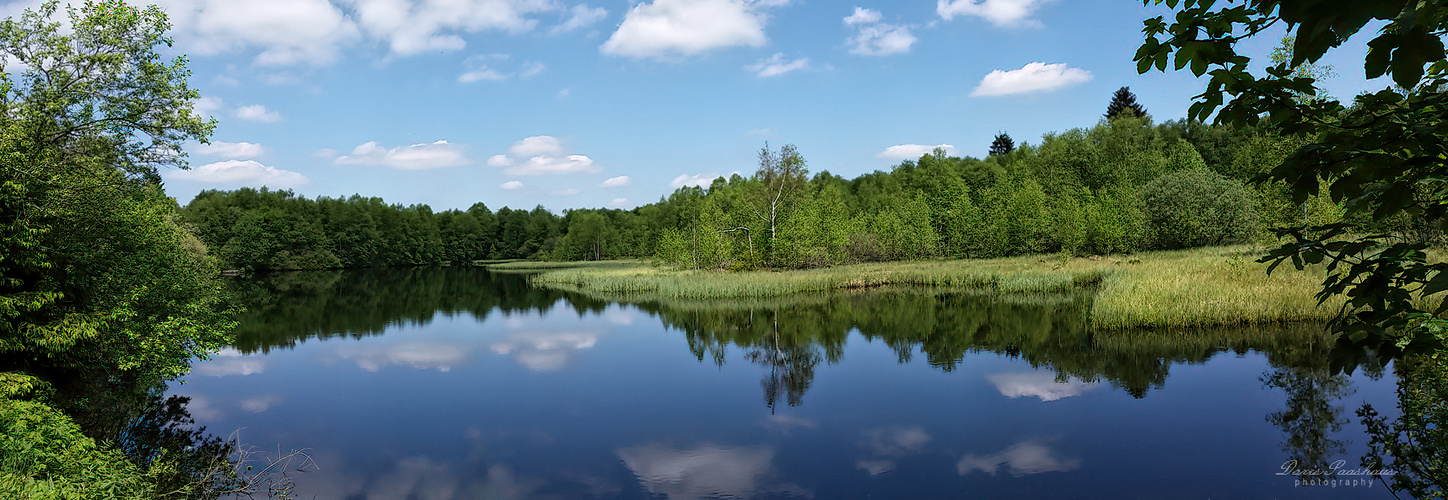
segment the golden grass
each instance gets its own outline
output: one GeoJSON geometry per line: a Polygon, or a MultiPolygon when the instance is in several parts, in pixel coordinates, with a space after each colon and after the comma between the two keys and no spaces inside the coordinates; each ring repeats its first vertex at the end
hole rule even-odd
{"type": "Polygon", "coordinates": [[[1338,298],[1319,306],[1315,297],[1324,273],[1316,268],[1299,271],[1286,264],[1268,277],[1265,265],[1255,262],[1262,250],[1248,245],[1139,253],[1128,256],[1066,259],[1039,255],[994,259],[940,260],[860,264],[808,270],[729,273],[659,268],[637,261],[569,263],[520,262],[488,267],[503,270],[543,270],[531,279],[538,285],[582,290],[599,294],[666,300],[696,300],[774,297],[802,293],[887,286],[967,287],[1008,294],[1019,293],[1063,292],[1082,287],[1097,289],[1091,311],[1092,328],[1100,330],[1324,321],[1334,316],[1342,302],[1338,298]]]}

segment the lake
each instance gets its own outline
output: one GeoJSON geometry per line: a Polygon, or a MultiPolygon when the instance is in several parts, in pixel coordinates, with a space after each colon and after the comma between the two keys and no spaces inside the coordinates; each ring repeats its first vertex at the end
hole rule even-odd
{"type": "Polygon", "coordinates": [[[244,305],[237,345],[202,363],[169,392],[190,398],[189,413],[213,435],[237,433],[242,443],[268,450],[307,449],[317,468],[294,476],[300,498],[338,499],[559,498],[1389,498],[1384,485],[1346,476],[1319,486],[1299,486],[1283,465],[1295,459],[1302,469],[1339,460],[1356,469],[1368,439],[1353,412],[1364,403],[1395,415],[1395,381],[1391,365],[1327,342],[1319,326],[1094,334],[1087,328],[1090,294],[999,296],[968,290],[873,290],[751,301],[673,302],[636,298],[630,302],[530,287],[525,275],[447,268],[280,274],[232,283],[244,305]]]}

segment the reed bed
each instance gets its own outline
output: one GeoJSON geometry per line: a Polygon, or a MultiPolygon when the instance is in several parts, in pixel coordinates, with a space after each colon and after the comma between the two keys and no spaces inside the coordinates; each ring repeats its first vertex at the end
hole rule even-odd
{"type": "Polygon", "coordinates": [[[1297,270],[1286,264],[1267,276],[1265,265],[1255,262],[1262,250],[1249,245],[1140,253],[1127,256],[1068,258],[1040,255],[993,259],[940,260],[860,264],[805,270],[726,273],[656,267],[640,261],[617,261],[574,263],[519,262],[489,267],[495,270],[543,271],[531,278],[537,285],[581,290],[605,295],[663,300],[697,300],[761,298],[839,290],[905,286],[969,288],[1004,294],[1059,293],[1082,289],[1096,290],[1090,315],[1093,330],[1119,330],[1324,321],[1332,318],[1343,302],[1335,298],[1320,306],[1315,295],[1325,274],[1319,269],[1297,270]]]}

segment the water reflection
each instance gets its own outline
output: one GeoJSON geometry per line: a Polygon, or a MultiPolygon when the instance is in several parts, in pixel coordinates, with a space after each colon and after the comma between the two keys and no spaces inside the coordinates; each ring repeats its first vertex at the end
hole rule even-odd
{"type": "Polygon", "coordinates": [[[733,498],[753,498],[780,495],[813,498],[813,494],[798,486],[776,482],[773,471],[774,449],[764,446],[747,446],[731,447],[705,443],[688,447],[654,443],[617,450],[617,455],[634,474],[649,494],[661,498],[684,499],[733,498]]]}
{"type": "MultiPolygon", "coordinates": [[[[1160,481],[1180,481],[1198,469],[1197,454],[1240,468],[1232,476],[1252,490],[1223,490],[1216,496],[1239,497],[1250,491],[1293,497],[1273,475],[1285,458],[1314,463],[1356,452],[1344,436],[1344,399],[1353,388],[1352,369],[1382,374],[1382,363],[1365,350],[1346,350],[1328,340],[1317,326],[1094,334],[1087,328],[1090,294],[998,296],[967,290],[863,290],[780,299],[700,302],[595,296],[530,288],[525,277],[470,269],[295,274],[233,283],[237,296],[252,301],[237,348],[197,367],[205,381],[191,407],[226,422],[335,433],[326,439],[282,432],[282,439],[369,440],[331,458],[333,469],[317,475],[318,490],[355,498],[587,497],[750,498],[787,497],[951,497],[947,479],[984,488],[985,497],[1011,496],[1011,480],[1072,481],[1132,474],[1160,474],[1160,481]],[[270,390],[278,381],[306,380],[307,388],[270,390]],[[324,421],[338,429],[313,429],[297,422],[324,421]],[[462,440],[437,428],[468,429],[462,440]],[[1236,423],[1193,435],[1220,420],[1236,423]]],[[[1146,481],[1125,496],[1152,497],[1174,490],[1146,481]]],[[[1074,491],[1051,486],[1048,496],[1074,491]]]]}
{"type": "Polygon", "coordinates": [[[1065,458],[1039,440],[1029,440],[1018,443],[998,452],[982,456],[971,454],[964,456],[957,464],[957,472],[964,477],[975,470],[991,475],[1003,472],[1015,477],[1050,472],[1064,472],[1076,470],[1081,466],[1081,459],[1065,458]]]}

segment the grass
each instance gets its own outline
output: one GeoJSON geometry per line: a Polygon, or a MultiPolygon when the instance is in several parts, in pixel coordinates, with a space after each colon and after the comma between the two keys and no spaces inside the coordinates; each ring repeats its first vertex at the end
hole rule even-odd
{"type": "Polygon", "coordinates": [[[1287,264],[1268,277],[1264,265],[1254,262],[1262,250],[1248,245],[1151,252],[1102,258],[1066,258],[1039,255],[994,259],[946,260],[857,264],[822,269],[728,273],[660,268],[640,261],[616,261],[573,263],[518,262],[488,267],[501,270],[542,271],[531,279],[537,285],[581,290],[598,294],[668,300],[696,300],[776,297],[803,293],[889,286],[967,287],[1005,294],[1063,292],[1085,287],[1097,290],[1090,310],[1093,330],[1116,330],[1326,321],[1334,316],[1342,302],[1337,298],[1319,306],[1315,297],[1324,274],[1320,269],[1294,270],[1287,264]]]}

